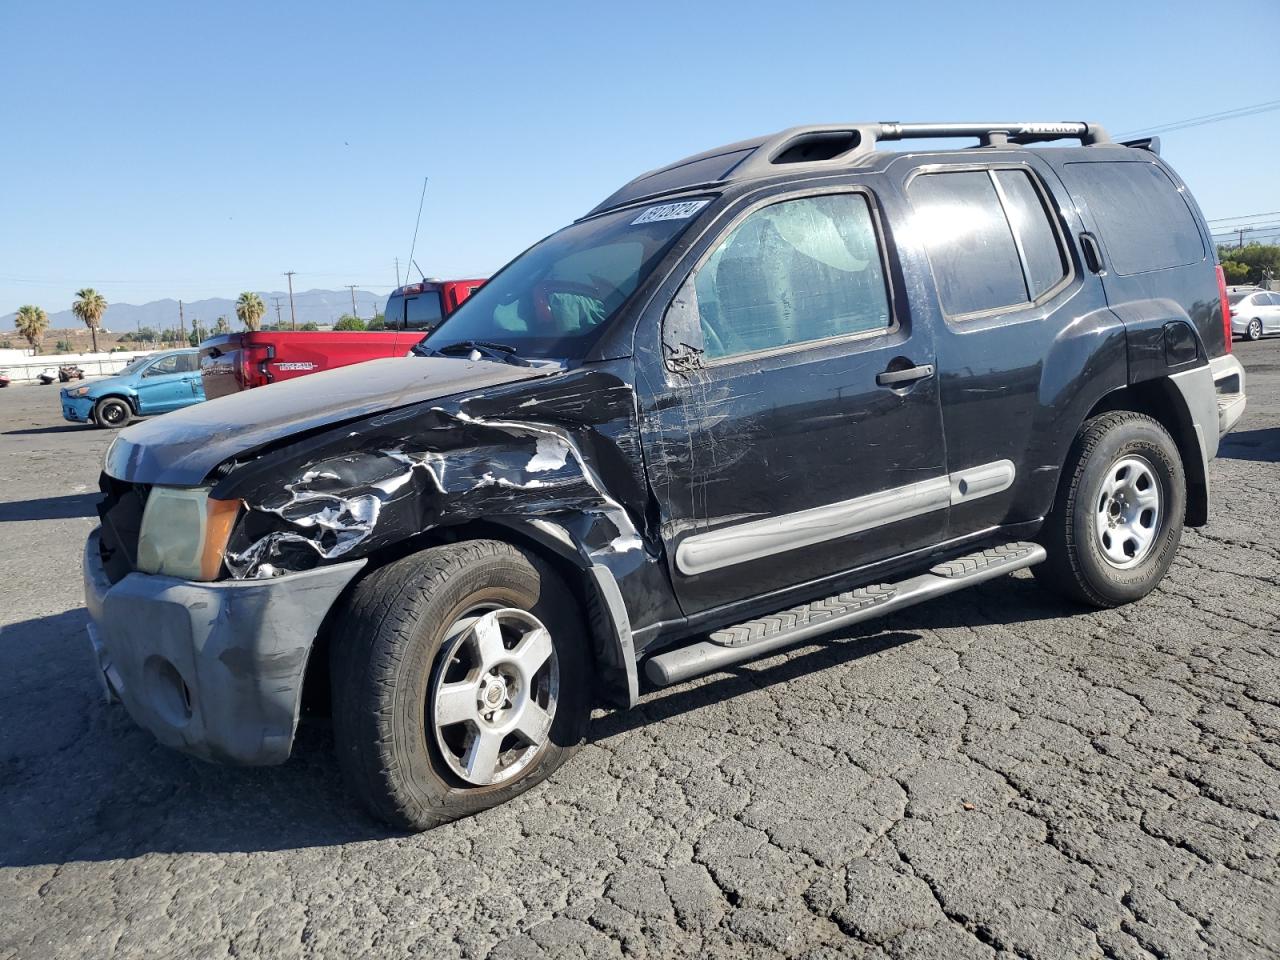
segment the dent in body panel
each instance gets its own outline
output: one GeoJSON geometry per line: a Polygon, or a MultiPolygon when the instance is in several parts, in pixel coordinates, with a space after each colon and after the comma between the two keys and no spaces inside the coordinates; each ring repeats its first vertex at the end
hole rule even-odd
{"type": "Polygon", "coordinates": [[[606,373],[576,370],[557,379],[405,408],[284,448],[230,471],[216,495],[241,497],[248,507],[232,538],[225,564],[236,579],[265,577],[306,569],[330,560],[363,556],[429,530],[468,521],[537,520],[565,533],[586,564],[620,554],[646,551],[644,487],[638,464],[634,395],[625,381],[606,373]]]}

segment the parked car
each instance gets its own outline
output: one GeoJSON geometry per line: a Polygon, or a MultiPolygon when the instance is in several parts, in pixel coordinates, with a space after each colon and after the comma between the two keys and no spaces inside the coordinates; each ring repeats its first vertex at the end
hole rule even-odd
{"type": "Polygon", "coordinates": [[[206,397],[213,398],[346,365],[405,354],[485,281],[479,279],[447,281],[436,280],[402,286],[390,295],[385,313],[386,331],[255,331],[218,335],[201,343],[201,369],[206,397]]]}
{"type": "Polygon", "coordinates": [[[1264,335],[1280,333],[1280,294],[1261,290],[1239,291],[1229,293],[1229,301],[1232,333],[1254,341],[1261,339],[1264,335]]]}
{"type": "Polygon", "coordinates": [[[199,403],[205,399],[199,372],[199,357],[196,349],[183,349],[146,355],[131,361],[116,375],[75,386],[61,388],[60,395],[64,419],[72,422],[93,424],[100,428],[118,429],[128,424],[132,418],[171,412],[199,403]]]}
{"type": "Polygon", "coordinates": [[[515,258],[405,358],[378,360],[231,398],[127,429],[106,455],[101,527],[87,541],[84,569],[91,637],[108,691],[163,743],[212,761],[277,764],[289,755],[304,694],[329,685],[338,758],[354,792],[388,823],[421,829],[496,805],[549,776],[581,743],[593,705],[634,706],[642,683],[671,684],[1029,566],[1045,586],[1093,608],[1140,601],[1167,573],[1184,529],[1209,520],[1208,462],[1245,407],[1245,374],[1231,352],[1225,289],[1206,222],[1186,188],[1150,143],[1115,145],[1096,124],[875,124],[805,127],[709,151],[630,181],[588,214],[515,258]],[[980,137],[979,148],[901,152],[876,149],[881,140],[980,137]],[[1030,150],[1027,145],[1069,137],[1079,145],[1030,150]]]}

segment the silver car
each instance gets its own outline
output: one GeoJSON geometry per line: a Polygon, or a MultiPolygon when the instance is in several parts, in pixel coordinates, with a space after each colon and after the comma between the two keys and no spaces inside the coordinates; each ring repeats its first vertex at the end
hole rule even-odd
{"type": "Polygon", "coordinates": [[[1263,335],[1280,333],[1280,294],[1260,290],[1233,292],[1229,294],[1232,335],[1241,335],[1250,340],[1259,340],[1263,335]]]}

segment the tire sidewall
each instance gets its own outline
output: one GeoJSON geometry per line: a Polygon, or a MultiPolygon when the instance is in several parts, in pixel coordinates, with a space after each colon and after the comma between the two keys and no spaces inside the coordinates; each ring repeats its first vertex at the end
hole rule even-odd
{"type": "Polygon", "coordinates": [[[515,553],[483,557],[447,581],[418,610],[418,616],[405,626],[398,669],[390,689],[393,754],[399,765],[401,800],[411,807],[431,805],[435,816],[445,813],[450,818],[466,816],[506,801],[546,778],[562,761],[562,755],[581,740],[587,709],[586,663],[582,640],[585,635],[572,598],[551,572],[515,553]],[[429,695],[438,658],[450,626],[468,610],[485,603],[528,610],[550,631],[559,663],[560,679],[557,707],[548,741],[519,775],[503,783],[481,787],[469,785],[455,776],[440,754],[433,729],[427,720],[429,695]]]}
{"type": "Polygon", "coordinates": [[[1151,421],[1142,419],[1116,425],[1110,428],[1092,450],[1083,469],[1071,524],[1080,570],[1089,589],[1109,605],[1127,603],[1142,598],[1158,584],[1171,564],[1180,542],[1186,507],[1186,495],[1184,471],[1177,451],[1168,435],[1151,421]],[[1149,463],[1161,487],[1160,527],[1155,544],[1142,561],[1131,568],[1118,568],[1107,562],[1095,530],[1095,511],[1104,478],[1117,461],[1128,456],[1140,456],[1149,463]]]}

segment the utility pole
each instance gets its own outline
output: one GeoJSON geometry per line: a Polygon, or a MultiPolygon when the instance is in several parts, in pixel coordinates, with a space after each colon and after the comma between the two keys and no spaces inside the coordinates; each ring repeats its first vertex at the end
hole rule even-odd
{"type": "Polygon", "coordinates": [[[1244,245],[1243,239],[1245,232],[1251,231],[1252,227],[1240,227],[1238,230],[1238,244],[1237,249],[1242,249],[1244,245]]]}
{"type": "Polygon", "coordinates": [[[288,279],[288,287],[291,312],[291,329],[296,330],[296,315],[294,305],[292,286],[292,277],[296,273],[293,271],[287,271],[285,274],[288,279]]]}
{"type": "Polygon", "coordinates": [[[281,327],[282,323],[281,308],[281,302],[279,296],[274,298],[277,315],[277,330],[281,327]]]}
{"type": "Polygon", "coordinates": [[[180,326],[179,324],[179,342],[185,340],[185,326],[183,310],[183,302],[179,299],[180,326]]]}
{"type": "Polygon", "coordinates": [[[358,312],[357,310],[355,293],[356,289],[356,285],[346,285],[351,292],[352,306],[352,316],[358,318],[358,312]]]}
{"type": "Polygon", "coordinates": [[[395,259],[395,264],[397,280],[397,288],[401,286],[399,266],[399,260],[397,256],[395,259]]]}

